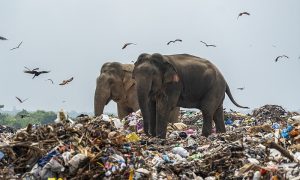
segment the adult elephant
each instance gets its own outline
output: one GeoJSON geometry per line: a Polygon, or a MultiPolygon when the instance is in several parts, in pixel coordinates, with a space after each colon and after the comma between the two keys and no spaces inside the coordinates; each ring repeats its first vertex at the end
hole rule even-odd
{"type": "MultiPolygon", "coordinates": [[[[134,68],[134,64],[122,64],[118,62],[108,62],[102,65],[99,77],[97,78],[95,94],[94,99],[94,112],[96,117],[102,114],[105,106],[112,100],[117,103],[118,117],[122,119],[129,114],[138,110],[139,106],[137,97],[136,84],[134,79],[132,79],[132,72],[134,68]]],[[[179,108],[177,108],[171,114],[171,118],[170,122],[178,122],[179,108]]]]}
{"type": "Polygon", "coordinates": [[[135,63],[135,66],[133,72],[133,77],[136,82],[138,99],[144,121],[144,130],[154,136],[161,138],[166,138],[167,120],[170,116],[170,112],[176,107],[195,108],[201,109],[203,116],[203,121],[202,135],[206,137],[211,134],[212,128],[212,121],[214,120],[217,132],[221,133],[226,131],[224,122],[223,109],[223,101],[225,97],[225,91],[232,103],[241,108],[249,108],[238,105],[233,98],[228,85],[220,71],[210,61],[194,56],[186,54],[168,55],[163,55],[157,53],[153,54],[141,54],[135,63]]]}
{"type": "Polygon", "coordinates": [[[97,79],[94,100],[94,110],[95,116],[99,116],[99,115],[103,114],[104,107],[112,100],[116,102],[117,104],[118,118],[122,118],[130,113],[138,110],[139,108],[136,91],[135,82],[132,78],[132,73],[134,66],[133,64],[122,64],[118,62],[108,62],[102,65],[99,77],[97,79]]]}

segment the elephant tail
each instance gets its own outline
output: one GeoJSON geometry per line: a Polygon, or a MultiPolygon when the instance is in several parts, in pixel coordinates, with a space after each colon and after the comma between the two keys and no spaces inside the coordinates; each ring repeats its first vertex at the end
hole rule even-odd
{"type": "Polygon", "coordinates": [[[233,104],[237,106],[237,107],[249,109],[249,107],[242,106],[237,103],[234,99],[232,95],[229,87],[227,83],[226,84],[226,93],[233,104]]]}

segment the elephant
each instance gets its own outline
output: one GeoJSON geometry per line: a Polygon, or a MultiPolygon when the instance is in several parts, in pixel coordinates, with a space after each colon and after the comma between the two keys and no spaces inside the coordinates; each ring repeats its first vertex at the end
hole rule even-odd
{"type": "Polygon", "coordinates": [[[95,116],[99,116],[99,115],[103,114],[104,106],[108,104],[112,100],[116,102],[117,104],[118,117],[121,119],[129,114],[138,110],[139,108],[137,97],[137,93],[135,85],[135,81],[132,78],[132,73],[134,65],[132,64],[122,64],[118,62],[107,62],[101,66],[100,74],[97,79],[94,100],[94,110],[95,116]]]}
{"type": "MultiPolygon", "coordinates": [[[[94,112],[95,116],[99,116],[99,115],[103,114],[104,107],[112,100],[117,103],[118,118],[122,119],[123,118],[132,112],[134,112],[140,109],[139,106],[137,97],[136,84],[134,79],[132,79],[132,73],[134,66],[133,64],[124,64],[117,62],[106,62],[101,68],[99,77],[97,78],[96,85],[94,100],[94,112]]],[[[170,122],[178,122],[179,108],[177,108],[171,113],[170,122]]]]}
{"type": "Polygon", "coordinates": [[[202,111],[203,121],[202,136],[210,136],[212,129],[212,122],[214,121],[217,133],[222,133],[226,132],[224,120],[223,107],[223,101],[226,93],[234,105],[241,108],[249,108],[240,105],[234,100],[226,81],[221,73],[214,64],[207,60],[202,58],[187,54],[163,55],[156,53],[152,54],[142,53],[134,63],[133,78],[136,82],[137,93],[139,105],[144,119],[144,131],[153,136],[160,138],[166,138],[167,120],[170,116],[170,112],[176,107],[192,108],[196,108],[202,111]]]}

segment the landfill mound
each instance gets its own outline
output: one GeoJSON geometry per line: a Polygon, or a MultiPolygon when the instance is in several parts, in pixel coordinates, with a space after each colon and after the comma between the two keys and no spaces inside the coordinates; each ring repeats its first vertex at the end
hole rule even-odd
{"type": "Polygon", "coordinates": [[[139,111],[131,114],[121,120],[113,116],[103,115],[96,117],[85,116],[72,120],[65,118],[57,119],[54,124],[42,125],[38,126],[29,124],[26,129],[21,129],[16,132],[1,131],[0,150],[0,179],[46,179],[50,178],[75,179],[203,179],[292,179],[300,176],[299,162],[300,158],[300,116],[285,111],[282,107],[274,105],[266,105],[254,111],[252,115],[235,112],[224,112],[227,133],[219,134],[214,133],[207,138],[200,135],[203,121],[201,112],[187,111],[181,111],[179,116],[180,122],[168,125],[167,139],[160,139],[153,137],[148,137],[143,134],[142,117],[139,111]]]}

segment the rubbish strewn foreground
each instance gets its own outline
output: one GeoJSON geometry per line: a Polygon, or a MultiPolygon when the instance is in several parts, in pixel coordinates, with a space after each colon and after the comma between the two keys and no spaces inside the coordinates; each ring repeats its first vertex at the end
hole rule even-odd
{"type": "Polygon", "coordinates": [[[266,105],[247,115],[236,112],[225,112],[225,122],[228,133],[220,134],[213,134],[207,138],[201,136],[202,120],[201,112],[181,111],[180,122],[169,125],[167,140],[146,137],[142,132],[142,118],[140,112],[133,113],[122,120],[105,115],[98,117],[83,116],[74,120],[68,119],[65,113],[60,112],[56,123],[42,126],[28,125],[28,127],[15,132],[11,129],[6,127],[0,127],[1,134],[0,149],[0,179],[46,179],[50,178],[75,179],[177,179],[271,179],[300,179],[300,118],[299,114],[292,112],[286,112],[282,107],[274,105],[266,105]]]}

